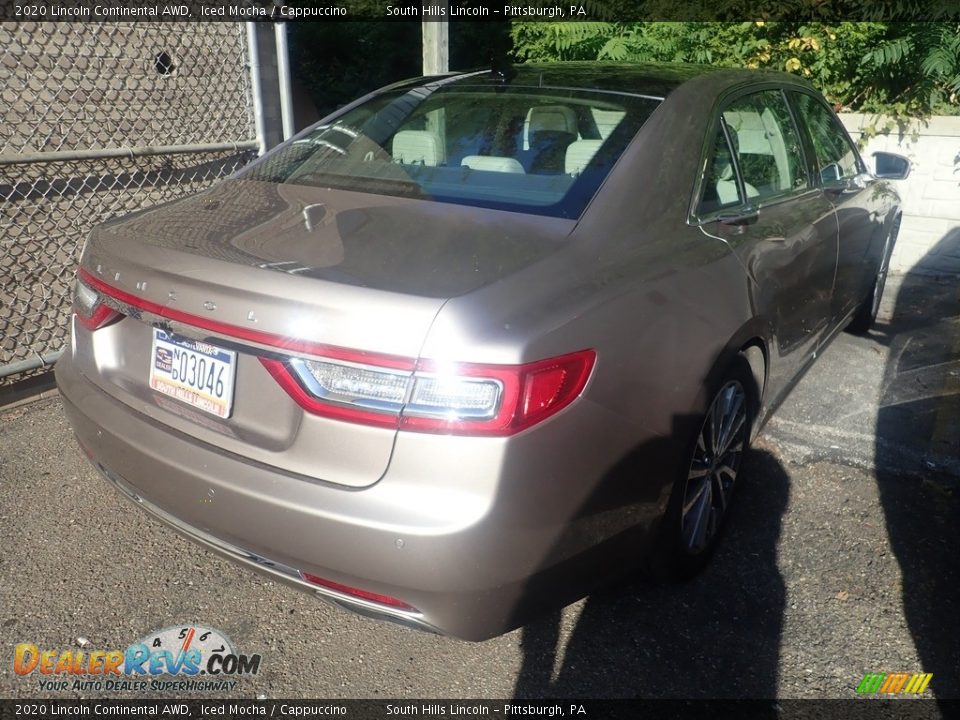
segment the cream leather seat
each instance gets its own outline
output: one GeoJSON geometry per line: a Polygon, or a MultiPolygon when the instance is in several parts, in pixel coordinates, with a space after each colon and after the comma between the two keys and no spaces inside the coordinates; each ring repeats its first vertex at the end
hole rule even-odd
{"type": "MultiPolygon", "coordinates": [[[[739,198],[736,180],[732,164],[728,164],[720,169],[719,178],[716,183],[716,189],[719,202],[721,206],[737,203],[739,198]]],[[[756,187],[748,183],[744,183],[747,199],[753,198],[759,196],[759,192],[756,187]]]]}
{"type": "Polygon", "coordinates": [[[392,146],[392,155],[395,161],[406,164],[418,164],[428,166],[437,166],[442,164],[445,159],[442,144],[440,138],[432,132],[423,130],[401,130],[394,135],[392,146]]]}
{"type": "MultiPolygon", "coordinates": [[[[723,152],[724,160],[717,165],[717,174],[716,191],[720,206],[735,204],[740,200],[733,164],[728,152],[723,152]]],[[[735,152],[739,154],[739,140],[737,132],[729,126],[727,130],[735,152]]],[[[745,182],[744,186],[747,196],[747,200],[759,196],[759,192],[755,186],[745,182]]]]}

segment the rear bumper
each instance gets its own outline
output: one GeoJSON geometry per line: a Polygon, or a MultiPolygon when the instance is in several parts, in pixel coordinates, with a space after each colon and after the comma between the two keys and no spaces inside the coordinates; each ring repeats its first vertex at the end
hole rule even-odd
{"type": "Polygon", "coordinates": [[[400,433],[387,474],[375,485],[360,489],[333,485],[251,462],[167,427],[100,389],[79,372],[68,351],[55,369],[65,409],[80,443],[102,473],[129,499],[185,536],[247,566],[355,612],[469,640],[482,640],[519,626],[544,609],[565,604],[589,593],[599,582],[634,566],[666,499],[661,484],[605,478],[605,472],[626,448],[626,438],[611,430],[611,419],[589,403],[578,403],[579,417],[566,410],[551,421],[550,433],[528,432],[512,438],[459,438],[400,433]],[[397,598],[417,609],[408,612],[308,584],[300,578],[300,570],[348,586],[397,598]]]}
{"type": "Polygon", "coordinates": [[[248,566],[252,569],[311,593],[337,606],[375,619],[389,621],[420,630],[439,633],[437,629],[425,622],[421,613],[392,608],[324,588],[320,588],[303,580],[297,569],[260,556],[251,551],[223,541],[183,522],[141,496],[131,484],[91,458],[94,465],[109,482],[129,500],[185,537],[232,560],[248,566]]]}

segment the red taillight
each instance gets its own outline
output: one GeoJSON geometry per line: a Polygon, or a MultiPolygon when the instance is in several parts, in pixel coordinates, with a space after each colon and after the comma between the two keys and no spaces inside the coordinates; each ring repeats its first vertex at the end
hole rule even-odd
{"type": "Polygon", "coordinates": [[[339,363],[326,359],[285,361],[261,358],[261,362],[289,395],[308,412],[345,421],[425,433],[489,436],[508,436],[529,428],[565,408],[583,392],[597,357],[591,349],[521,365],[492,365],[465,363],[442,364],[422,360],[406,375],[386,366],[370,364],[358,365],[339,363]],[[320,382],[335,374],[339,384],[320,382]]]}
{"type": "MultiPolygon", "coordinates": [[[[433,433],[472,435],[507,436],[520,432],[547,419],[572,403],[584,390],[596,360],[596,353],[592,350],[583,350],[574,353],[520,365],[497,365],[461,364],[454,366],[454,372],[467,377],[492,379],[501,382],[503,390],[496,416],[488,420],[413,416],[404,411],[400,421],[400,429],[433,433]]],[[[418,369],[430,369],[434,364],[422,361],[418,369]]]]}
{"type": "MultiPolygon", "coordinates": [[[[122,303],[176,321],[240,340],[275,348],[283,357],[260,357],[262,364],[297,404],[310,413],[354,423],[425,433],[490,436],[510,436],[543,421],[570,405],[584,390],[596,361],[596,353],[590,349],[519,365],[460,363],[441,363],[336,347],[237,326],[163,306],[114,287],[82,269],[78,273],[78,287],[83,286],[96,306],[101,293],[122,303]],[[289,353],[299,353],[310,358],[292,357],[289,353]]],[[[102,315],[95,305],[89,314],[77,310],[78,318],[89,327],[99,327],[120,315],[101,303],[102,315]]]]}
{"type": "Polygon", "coordinates": [[[527,427],[558,411],[570,403],[581,393],[587,382],[595,362],[595,354],[592,350],[577,353],[537,363],[525,374],[521,413],[516,421],[527,427]]]}
{"type": "Polygon", "coordinates": [[[79,321],[89,330],[96,330],[109,324],[120,317],[120,313],[105,305],[99,305],[91,316],[85,316],[78,312],[76,314],[79,321]]]}
{"type": "Polygon", "coordinates": [[[528,417],[549,409],[562,395],[564,386],[568,382],[569,372],[565,368],[557,366],[551,366],[531,374],[526,378],[522,403],[523,414],[528,417]]]}
{"type": "Polygon", "coordinates": [[[417,612],[416,608],[396,598],[381,594],[352,587],[316,576],[310,573],[301,571],[300,575],[306,581],[314,585],[335,591],[346,595],[404,611],[417,612]]]}
{"type": "Polygon", "coordinates": [[[284,362],[261,357],[260,361],[278,383],[299,406],[311,413],[349,422],[392,428],[397,428],[397,416],[394,414],[374,412],[363,408],[325,402],[309,393],[297,379],[284,362]]]}
{"type": "Polygon", "coordinates": [[[108,324],[119,318],[121,314],[104,303],[99,292],[83,279],[83,271],[79,271],[75,284],[73,302],[73,308],[78,320],[89,330],[95,330],[108,324]]]}

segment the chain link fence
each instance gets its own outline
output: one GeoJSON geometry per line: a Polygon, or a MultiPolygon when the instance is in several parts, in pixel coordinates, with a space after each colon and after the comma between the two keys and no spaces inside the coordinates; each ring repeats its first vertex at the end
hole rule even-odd
{"type": "Polygon", "coordinates": [[[47,369],[68,341],[72,281],[79,252],[91,227],[108,218],[198,191],[241,167],[256,155],[257,145],[245,26],[230,23],[16,23],[0,23],[0,388],[47,369]]]}

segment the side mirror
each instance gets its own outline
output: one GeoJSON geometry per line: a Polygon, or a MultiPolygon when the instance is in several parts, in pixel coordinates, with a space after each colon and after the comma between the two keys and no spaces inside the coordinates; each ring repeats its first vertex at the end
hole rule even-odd
{"type": "Polygon", "coordinates": [[[820,170],[821,179],[824,184],[834,183],[840,179],[841,175],[840,166],[836,163],[831,163],[820,170]]]}
{"type": "Polygon", "coordinates": [[[874,175],[879,178],[898,180],[902,180],[907,178],[912,168],[912,162],[907,158],[897,154],[880,151],[872,153],[874,169],[874,175]]]}

